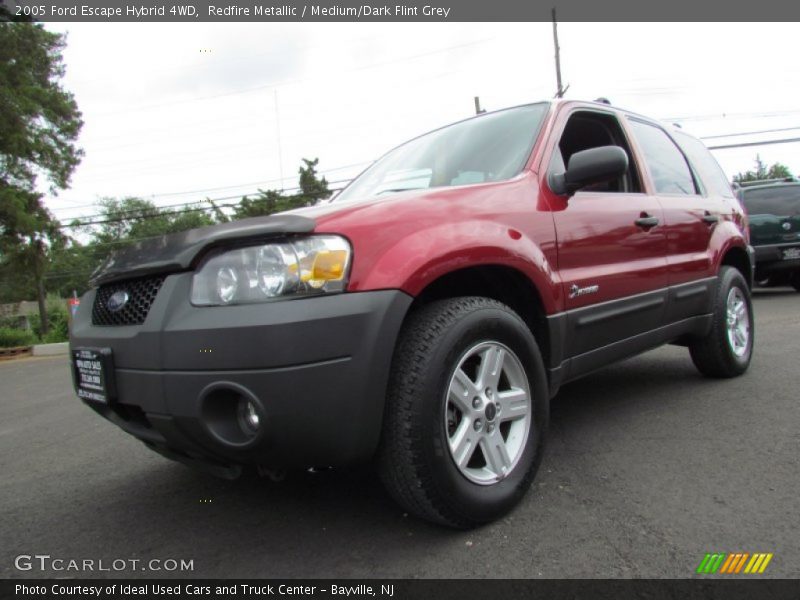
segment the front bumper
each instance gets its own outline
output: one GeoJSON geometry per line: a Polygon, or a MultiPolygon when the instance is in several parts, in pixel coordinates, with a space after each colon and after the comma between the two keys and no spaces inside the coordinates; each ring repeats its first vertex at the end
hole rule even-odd
{"type": "Polygon", "coordinates": [[[342,465],[365,460],[373,454],[379,439],[386,389],[394,344],[412,298],[396,290],[331,295],[240,306],[194,307],[189,302],[191,272],[167,276],[142,326],[94,326],[90,315],[96,291],[88,291],[74,320],[70,347],[109,347],[113,353],[117,398],[107,404],[83,401],[98,413],[168,457],[224,471],[228,467],[249,463],[274,468],[342,465]],[[220,438],[209,423],[208,402],[226,402],[226,392],[242,392],[261,407],[262,425],[258,438],[249,444],[234,444],[220,438]]]}

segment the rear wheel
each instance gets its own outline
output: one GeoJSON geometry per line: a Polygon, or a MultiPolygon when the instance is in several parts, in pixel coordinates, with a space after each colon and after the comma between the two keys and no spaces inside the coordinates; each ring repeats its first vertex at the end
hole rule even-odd
{"type": "Polygon", "coordinates": [[[507,307],[495,301],[475,296],[437,301],[412,314],[403,329],[394,360],[380,454],[380,474],[389,493],[408,511],[427,520],[463,529],[496,519],[514,506],[528,489],[541,460],[549,400],[543,362],[536,342],[524,322],[507,307]]]}
{"type": "Polygon", "coordinates": [[[715,299],[711,330],[705,337],[693,343],[689,347],[692,359],[698,370],[706,376],[724,378],[738,376],[747,370],[752,356],[754,327],[753,313],[749,287],[741,273],[733,267],[723,266],[720,271],[715,299]]]}

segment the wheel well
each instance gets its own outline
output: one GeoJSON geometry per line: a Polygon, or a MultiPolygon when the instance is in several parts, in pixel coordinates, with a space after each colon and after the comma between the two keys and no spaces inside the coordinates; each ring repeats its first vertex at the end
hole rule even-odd
{"type": "Polygon", "coordinates": [[[550,365],[550,341],[545,312],[538,291],[532,282],[523,273],[512,268],[498,265],[471,267],[451,272],[429,283],[415,299],[409,312],[437,300],[462,296],[478,296],[490,298],[503,303],[513,310],[521,317],[533,334],[539,346],[545,365],[550,365]]]}
{"type": "Polygon", "coordinates": [[[733,247],[728,250],[721,261],[721,265],[725,265],[733,267],[740,271],[748,284],[748,286],[752,286],[752,277],[753,273],[751,263],[746,251],[738,247],[733,247]]]}

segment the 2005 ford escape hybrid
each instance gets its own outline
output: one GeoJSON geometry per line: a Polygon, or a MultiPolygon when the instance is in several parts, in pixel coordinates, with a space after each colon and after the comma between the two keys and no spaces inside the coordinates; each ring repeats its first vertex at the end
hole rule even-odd
{"type": "Polygon", "coordinates": [[[523,497],[541,461],[550,400],[561,385],[607,364],[666,343],[686,345],[697,369],[711,377],[733,377],[746,371],[753,351],[752,260],[745,214],[716,162],[698,140],[648,119],[602,104],[560,101],[527,105],[475,117],[423,135],[389,152],[363,173],[333,202],[289,213],[239,221],[141,242],[111,257],[96,275],[96,288],[86,293],[73,325],[71,348],[77,394],[95,411],[167,457],[231,477],[250,464],[262,470],[345,465],[377,457],[381,476],[392,496],[411,513],[449,526],[468,527],[497,518],[523,497]]]}

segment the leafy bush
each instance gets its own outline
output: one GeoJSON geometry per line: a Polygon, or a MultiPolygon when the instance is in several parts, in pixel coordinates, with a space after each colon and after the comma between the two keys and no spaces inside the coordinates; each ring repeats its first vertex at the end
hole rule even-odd
{"type": "Polygon", "coordinates": [[[36,313],[29,316],[29,320],[32,330],[37,337],[40,338],[42,343],[50,343],[63,342],[68,340],[68,314],[65,300],[55,295],[48,295],[46,302],[48,316],[49,330],[47,334],[42,337],[40,315],[36,313]]]}
{"type": "Polygon", "coordinates": [[[10,347],[27,346],[32,345],[36,343],[36,339],[32,332],[18,329],[4,327],[0,329],[0,347],[6,348],[10,347]]]}
{"type": "Polygon", "coordinates": [[[54,324],[51,320],[51,327],[47,334],[41,337],[41,343],[56,343],[68,341],[69,337],[68,326],[67,320],[63,321],[60,321],[54,324]]]}
{"type": "Polygon", "coordinates": [[[4,317],[0,317],[0,328],[23,329],[27,329],[26,321],[26,317],[22,316],[8,316],[4,317]]]}

